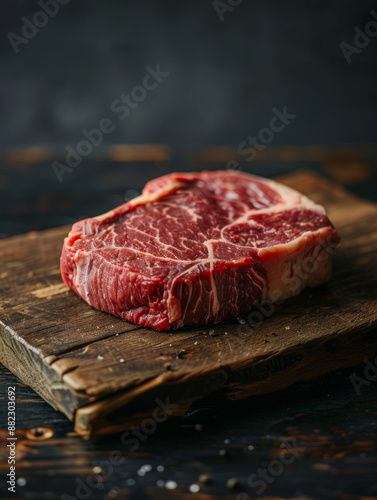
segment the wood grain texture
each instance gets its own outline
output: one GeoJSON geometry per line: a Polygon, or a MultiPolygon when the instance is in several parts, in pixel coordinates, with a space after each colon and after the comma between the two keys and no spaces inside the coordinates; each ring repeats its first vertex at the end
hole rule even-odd
{"type": "Polygon", "coordinates": [[[335,369],[356,364],[377,350],[377,338],[374,331],[377,324],[377,265],[375,258],[377,247],[377,205],[355,198],[336,185],[312,174],[297,173],[280,180],[306,194],[326,207],[342,238],[342,244],[335,254],[333,279],[328,285],[304,292],[300,296],[275,306],[259,326],[252,329],[247,324],[229,323],[210,328],[198,328],[165,333],[144,329],[93,309],[61,284],[59,258],[63,239],[69,228],[65,227],[6,239],[0,242],[1,261],[0,268],[2,295],[1,303],[0,360],[55,408],[74,420],[76,431],[86,437],[119,431],[152,412],[157,398],[177,403],[173,414],[183,414],[191,402],[217,390],[226,398],[239,399],[282,389],[298,381],[317,377],[335,369]]]}

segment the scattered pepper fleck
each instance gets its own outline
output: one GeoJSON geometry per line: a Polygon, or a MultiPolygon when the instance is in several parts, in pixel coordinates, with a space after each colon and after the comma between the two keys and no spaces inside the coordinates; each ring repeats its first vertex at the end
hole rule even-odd
{"type": "Polygon", "coordinates": [[[235,489],[239,487],[239,481],[235,478],[230,478],[227,482],[227,487],[230,489],[235,489]]]}
{"type": "Polygon", "coordinates": [[[209,475],[203,474],[201,474],[198,479],[199,479],[199,482],[203,484],[208,484],[212,483],[212,479],[209,475]]]}

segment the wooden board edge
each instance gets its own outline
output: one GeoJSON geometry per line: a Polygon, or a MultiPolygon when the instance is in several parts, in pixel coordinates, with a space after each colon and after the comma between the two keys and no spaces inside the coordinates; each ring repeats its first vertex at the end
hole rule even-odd
{"type": "Polygon", "coordinates": [[[9,327],[0,320],[0,362],[14,374],[24,383],[32,388],[56,410],[61,411],[69,420],[73,421],[76,407],[88,399],[79,394],[62,381],[55,370],[49,366],[47,360],[41,357],[36,349],[30,346],[9,327]]]}
{"type": "Polygon", "coordinates": [[[194,376],[187,375],[183,379],[167,380],[165,384],[158,383],[158,377],[140,386],[135,390],[121,392],[77,409],[75,420],[75,431],[86,439],[124,431],[143,422],[151,419],[158,400],[167,401],[174,406],[170,413],[172,417],[184,414],[192,403],[209,394],[218,392],[220,397],[231,400],[239,400],[283,390],[298,382],[312,380],[341,369],[354,366],[375,355],[377,348],[377,333],[375,324],[367,324],[351,332],[343,332],[332,334],[324,339],[310,341],[307,345],[300,345],[282,350],[251,364],[246,363],[241,367],[228,365],[194,376]],[[355,337],[350,342],[349,334],[355,337]]]}

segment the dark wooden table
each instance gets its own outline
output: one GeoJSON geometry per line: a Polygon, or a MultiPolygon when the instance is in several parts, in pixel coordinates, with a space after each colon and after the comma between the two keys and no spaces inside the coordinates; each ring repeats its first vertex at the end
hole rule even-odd
{"type": "MultiPolygon", "coordinates": [[[[19,383],[16,377],[4,369],[0,370],[1,409],[1,423],[6,421],[4,405],[8,385],[16,385],[17,401],[17,494],[11,496],[0,490],[1,498],[63,498],[67,500],[73,498],[128,498],[137,500],[145,498],[199,498],[203,499],[234,498],[245,500],[249,497],[332,499],[377,498],[377,381],[363,387],[361,394],[357,395],[349,378],[354,373],[363,376],[363,365],[324,377],[313,383],[300,384],[279,393],[231,404],[209,399],[194,406],[184,418],[169,420],[158,425],[156,431],[143,440],[122,444],[119,435],[86,442],[74,433],[71,423],[61,414],[55,411],[30,389],[19,383]],[[232,477],[239,481],[239,489],[230,489],[227,484],[232,477]],[[282,457],[291,463],[283,465],[281,453],[291,446],[293,452],[282,457]],[[204,474],[212,478],[209,484],[200,483],[199,476],[204,474]],[[199,493],[190,493],[193,483],[200,486],[199,493]],[[265,473],[268,479],[256,479],[257,475],[265,473]],[[176,488],[171,490],[165,487],[176,484],[176,488]],[[80,485],[82,495],[75,489],[80,485]]],[[[8,466],[2,462],[1,471],[3,479],[8,466]]]]}
{"type": "MultiPolygon", "coordinates": [[[[184,418],[171,418],[158,424],[154,431],[125,436],[115,435],[97,440],[85,441],[73,432],[72,424],[4,368],[0,366],[0,424],[2,441],[0,450],[1,498],[102,499],[122,498],[139,499],[199,498],[203,499],[230,498],[245,500],[249,498],[372,499],[377,497],[377,375],[362,386],[358,395],[353,383],[354,375],[364,378],[365,363],[312,382],[298,384],[278,393],[230,403],[213,396],[194,404],[184,418]],[[4,478],[10,467],[7,463],[6,432],[7,391],[9,386],[16,386],[17,486],[15,494],[5,491],[4,478]]],[[[75,175],[57,186],[55,178],[49,178],[49,160],[45,158],[14,157],[15,152],[8,153],[2,158],[0,214],[2,236],[69,223],[83,216],[99,213],[116,204],[130,192],[139,190],[146,179],[177,168],[174,158],[168,166],[163,155],[159,166],[145,161],[142,172],[136,164],[123,164],[125,151],[120,150],[120,161],[82,165],[75,175]],[[125,180],[119,181],[119,171],[125,180]]],[[[270,148],[259,162],[244,168],[266,176],[285,173],[297,167],[317,170],[341,183],[356,194],[377,201],[375,149],[334,149],[312,148],[270,148]]],[[[201,151],[187,160],[183,168],[222,167],[235,153],[226,149],[201,151]]]]}

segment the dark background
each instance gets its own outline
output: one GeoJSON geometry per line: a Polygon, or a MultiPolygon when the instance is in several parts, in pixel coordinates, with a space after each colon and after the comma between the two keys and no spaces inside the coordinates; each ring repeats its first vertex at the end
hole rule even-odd
{"type": "Polygon", "coordinates": [[[374,1],[282,1],[254,2],[245,0],[231,12],[225,12],[222,23],[211,0],[193,0],[189,2],[141,0],[73,0],[60,7],[58,14],[15,54],[7,35],[10,31],[21,35],[23,15],[30,19],[41,9],[35,0],[2,1],[0,52],[1,67],[0,88],[0,104],[2,123],[0,147],[75,143],[81,139],[81,129],[95,127],[101,118],[109,115],[110,103],[123,92],[128,93],[144,76],[146,66],[160,64],[161,69],[170,73],[165,82],[122,122],[108,139],[112,143],[164,143],[185,149],[200,145],[237,145],[243,138],[267,125],[274,107],[281,109],[285,104],[298,119],[274,139],[277,144],[305,144],[374,143],[376,136],[375,118],[377,109],[376,76],[377,43],[374,39],[358,54],[353,54],[349,65],[338,45],[342,42],[353,43],[355,25],[363,29],[372,18],[370,11],[377,8],[374,1]]]}

